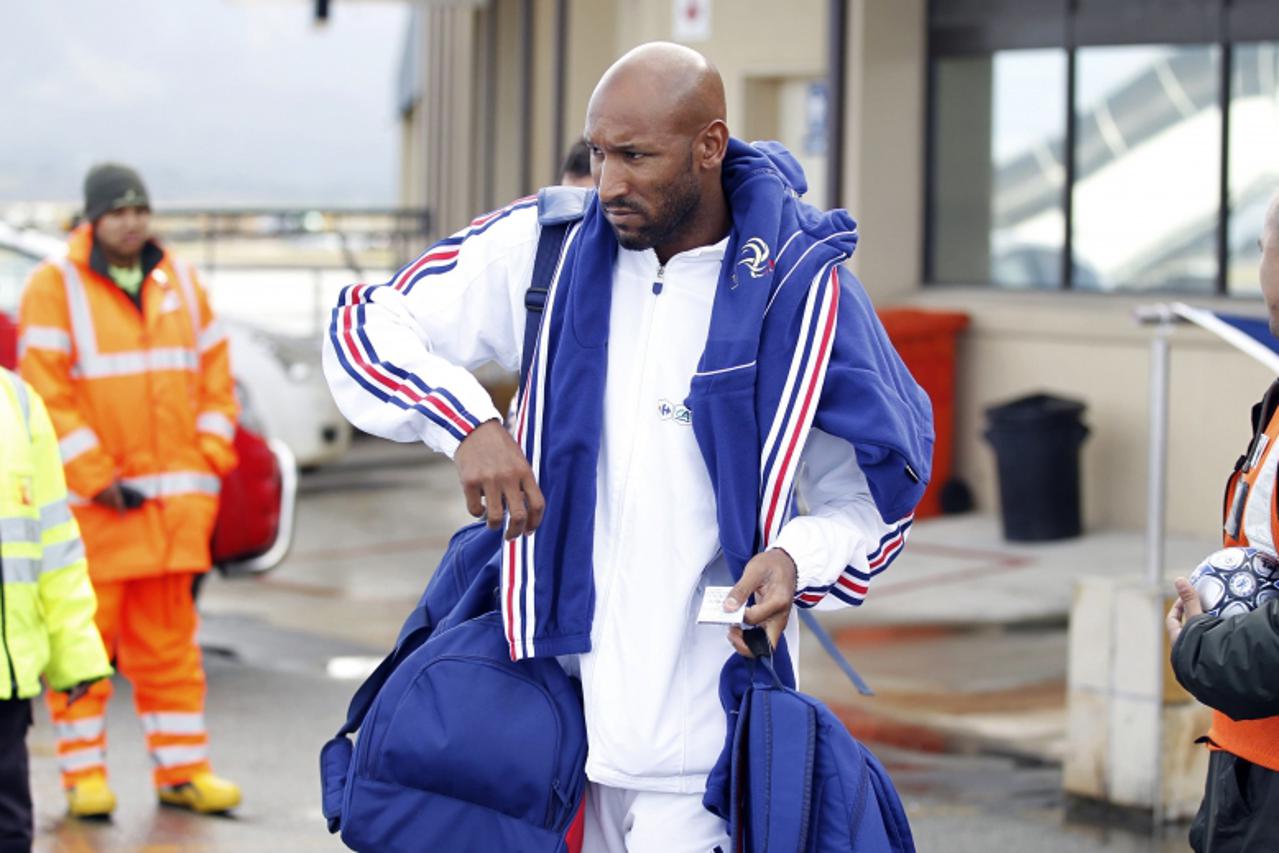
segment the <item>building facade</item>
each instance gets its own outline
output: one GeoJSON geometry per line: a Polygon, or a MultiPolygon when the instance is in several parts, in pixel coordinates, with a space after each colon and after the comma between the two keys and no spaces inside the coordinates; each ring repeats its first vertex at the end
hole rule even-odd
{"type": "MultiPolygon", "coordinates": [[[[1266,199],[1279,184],[1279,7],[1270,0],[765,0],[436,0],[416,6],[399,86],[403,129],[401,202],[431,208],[440,237],[476,216],[557,179],[561,153],[581,132],[587,100],[598,77],[619,54],[640,43],[660,39],[686,42],[716,62],[726,82],[730,126],[738,137],[779,139],[797,153],[809,174],[810,202],[847,207],[860,222],[861,240],[853,266],[877,304],[960,310],[972,318],[958,349],[954,472],[972,486],[979,508],[994,512],[999,500],[992,452],[982,437],[987,406],[1041,390],[1084,401],[1091,434],[1082,451],[1085,524],[1091,528],[1138,529],[1146,522],[1150,331],[1132,319],[1137,306],[1175,300],[1238,313],[1260,313],[1256,243],[1266,199]]],[[[1173,335],[1167,508],[1170,531],[1211,536],[1218,528],[1224,478],[1248,437],[1247,411],[1272,378],[1264,368],[1201,332],[1181,328],[1173,335]]]]}

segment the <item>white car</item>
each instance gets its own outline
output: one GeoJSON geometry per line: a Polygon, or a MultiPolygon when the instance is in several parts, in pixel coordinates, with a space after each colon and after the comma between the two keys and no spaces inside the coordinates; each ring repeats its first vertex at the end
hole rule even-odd
{"type": "MultiPolygon", "coordinates": [[[[353,429],[334,404],[322,373],[320,341],[261,330],[244,323],[224,320],[231,352],[232,369],[245,421],[260,434],[284,442],[302,469],[339,459],[349,448],[353,429]]],[[[0,222],[0,312],[15,318],[24,282],[41,260],[65,253],[65,242],[38,232],[16,230],[0,222]]]]}

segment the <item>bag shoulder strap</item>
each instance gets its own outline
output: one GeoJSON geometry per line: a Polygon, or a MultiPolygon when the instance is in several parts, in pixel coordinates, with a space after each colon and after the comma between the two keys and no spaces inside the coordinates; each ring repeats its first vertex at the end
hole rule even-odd
{"type": "Polygon", "coordinates": [[[764,630],[753,628],[743,632],[743,638],[759,665],[743,711],[749,715],[744,738],[735,743],[735,749],[746,751],[746,755],[738,755],[746,764],[745,790],[740,790],[733,796],[736,812],[733,822],[734,834],[742,849],[773,850],[804,850],[808,848],[818,730],[816,711],[803,697],[784,685],[774,667],[770,645],[764,630]]]}
{"type": "Polygon", "coordinates": [[[527,313],[520,369],[521,382],[520,393],[522,397],[530,365],[533,359],[539,329],[549,290],[562,254],[567,235],[572,226],[583,218],[595,192],[579,187],[545,187],[538,193],[538,220],[541,228],[531,280],[525,295],[525,305],[527,313]]]}

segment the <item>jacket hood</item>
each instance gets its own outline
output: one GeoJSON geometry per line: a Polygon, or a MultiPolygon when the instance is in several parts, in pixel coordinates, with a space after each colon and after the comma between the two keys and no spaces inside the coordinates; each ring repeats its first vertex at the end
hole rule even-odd
{"type": "Polygon", "coordinates": [[[848,211],[841,208],[823,211],[803,201],[802,197],[808,189],[806,176],[801,165],[782,143],[775,141],[760,141],[749,143],[731,137],[723,168],[723,185],[730,198],[752,180],[771,180],[779,182],[793,201],[792,208],[796,227],[814,242],[821,242],[827,261],[841,262],[852,256],[858,241],[857,223],[848,211]]]}

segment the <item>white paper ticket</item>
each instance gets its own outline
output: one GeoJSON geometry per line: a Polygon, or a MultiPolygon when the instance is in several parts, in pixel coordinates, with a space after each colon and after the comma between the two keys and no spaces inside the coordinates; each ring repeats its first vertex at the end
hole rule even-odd
{"type": "Polygon", "coordinates": [[[742,625],[746,607],[744,603],[736,611],[726,612],[723,608],[724,602],[732,588],[728,586],[707,586],[699,610],[697,621],[702,624],[742,625]]]}

